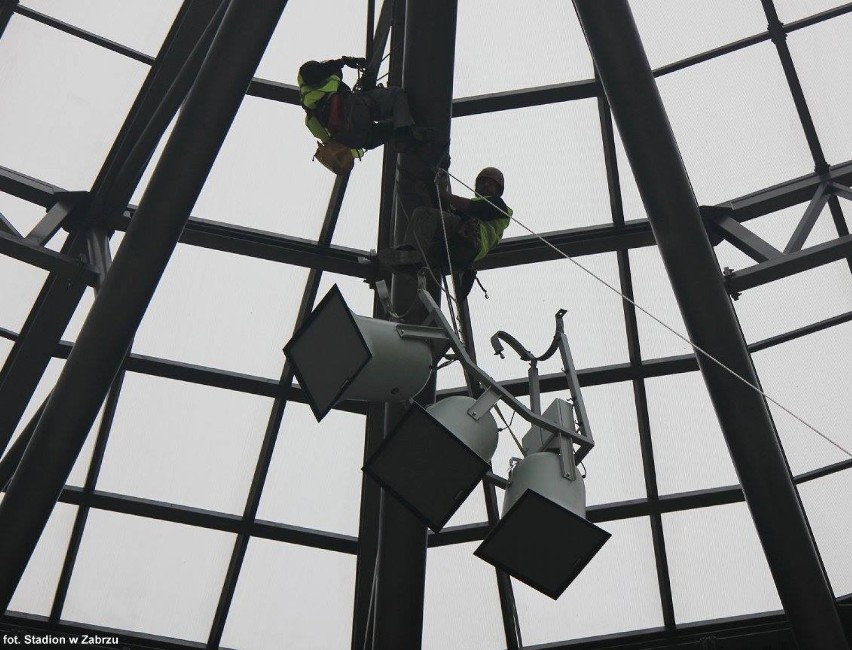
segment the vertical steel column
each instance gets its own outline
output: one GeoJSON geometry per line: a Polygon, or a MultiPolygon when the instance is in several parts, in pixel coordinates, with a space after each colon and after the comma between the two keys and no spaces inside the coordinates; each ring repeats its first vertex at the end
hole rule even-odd
{"type": "Polygon", "coordinates": [[[232,0],[138,209],[53,392],[0,509],[0,611],[6,610],[37,542],[134,335],[240,105],[248,85],[287,1],[257,3],[250,0],[232,0]]]}
{"type": "MultiPolygon", "coordinates": [[[[626,0],[573,0],[615,118],[675,294],[692,341],[755,386],[758,380],[702,222],[694,195],[628,5],[626,0]]],[[[848,648],[830,588],[764,397],[699,353],[697,360],[724,434],[781,599],[800,648],[848,648]]]]}
{"type": "MultiPolygon", "coordinates": [[[[425,151],[400,155],[395,230],[396,240],[400,239],[413,209],[422,203],[414,188],[419,181],[430,185],[434,177],[433,167],[444,157],[444,144],[449,142],[452,96],[457,0],[408,0],[406,8],[405,50],[403,69],[403,85],[407,92],[413,115],[419,125],[431,127],[436,135],[436,145],[425,151]]],[[[393,497],[383,492],[381,504],[373,647],[377,650],[415,650],[421,647],[425,580],[427,534],[425,526],[393,497]]],[[[416,283],[412,278],[396,275],[392,287],[393,303],[403,311],[413,306],[405,321],[420,324],[426,316],[425,309],[416,304],[416,283]]],[[[385,432],[391,431],[406,409],[394,404],[386,409],[385,432]]],[[[435,398],[435,375],[416,399],[423,404],[432,404],[435,398]]]]}
{"type": "MultiPolygon", "coordinates": [[[[374,591],[376,586],[380,519],[381,489],[366,473],[362,473],[362,480],[358,537],[358,552],[356,566],[355,595],[353,601],[352,650],[361,650],[372,647],[374,629],[372,623],[375,610],[374,591]]],[[[391,245],[393,238],[397,154],[394,147],[388,146],[383,148],[383,156],[377,241],[377,250],[391,245]]],[[[402,86],[402,75],[405,29],[405,2],[401,0],[384,0],[382,14],[386,7],[390,7],[390,42],[387,84],[390,88],[402,86]]],[[[365,425],[364,462],[372,456],[384,437],[384,404],[371,403],[368,408],[365,425]]],[[[384,308],[379,298],[375,295],[372,315],[376,318],[387,318],[384,308]]],[[[390,273],[385,273],[381,279],[391,282],[390,273]]],[[[381,56],[380,52],[373,51],[373,56],[381,56]]],[[[375,37],[371,45],[375,51],[375,37]]]]}

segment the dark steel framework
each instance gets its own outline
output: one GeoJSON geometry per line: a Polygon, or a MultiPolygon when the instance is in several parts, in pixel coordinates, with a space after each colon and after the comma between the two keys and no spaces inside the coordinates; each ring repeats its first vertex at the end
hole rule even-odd
{"type": "MultiPolygon", "coordinates": [[[[249,539],[270,539],[359,556],[353,624],[353,648],[363,645],[379,523],[377,488],[365,479],[359,538],[257,519],[257,512],[286,403],[306,401],[287,365],[277,380],[128,353],[110,387],[85,486],[65,486],[57,499],[79,507],[50,616],[42,618],[8,611],[0,620],[1,629],[75,630],[60,617],[89,509],[93,508],[236,533],[236,542],[206,645],[115,630],[130,647],[218,648],[249,539]],[[244,511],[238,516],[98,491],[95,484],[125,375],[129,371],[275,398],[244,511]]],[[[0,217],[0,253],[51,272],[21,332],[0,330],[0,336],[15,343],[0,373],[0,449],[9,441],[50,358],[67,358],[73,346],[59,339],[86,287],[100,288],[110,265],[108,238],[113,230],[127,230],[137,211],[127,203],[151,151],[186,94],[229,0],[185,0],[157,58],[150,56],[22,6],[13,0],[0,1],[0,36],[11,18],[35,21],[153,67],[91,191],[72,192],[0,167],[0,191],[46,208],[45,216],[28,236],[17,232],[8,220],[0,217]],[[59,254],[44,246],[61,228],[70,232],[59,254]]],[[[756,261],[753,266],[726,274],[726,288],[734,299],[741,291],[844,258],[852,269],[852,243],[840,199],[852,200],[852,161],[828,165],[785,39],[788,33],[852,12],[852,2],[788,24],[781,23],[771,0],[763,0],[768,30],[652,71],[657,77],[769,40],[776,48],[814,163],[814,173],[714,206],[702,207],[701,215],[712,242],[728,241],[756,261]],[[781,252],[746,228],[749,220],[802,203],[804,216],[781,252]],[[802,250],[803,243],[824,206],[828,204],[838,239],[802,250]]],[[[623,302],[629,362],[578,371],[583,386],[632,381],[647,497],[588,508],[591,522],[650,517],[664,627],[658,630],[553,644],[546,648],[740,648],[743,640],[784,649],[792,640],[786,619],[776,613],[694,625],[676,625],[661,517],[665,513],[744,501],[741,487],[733,486],[668,495],[658,493],[645,379],[698,370],[694,355],[642,359],[634,306],[623,302]]],[[[624,220],[610,109],[598,78],[588,80],[453,100],[453,117],[597,97],[613,224],[545,233],[545,239],[570,256],[616,252],[621,292],[633,298],[629,249],[655,244],[648,220],[624,220]]],[[[331,245],[348,179],[340,178],[332,191],[319,239],[312,241],[191,217],[179,237],[182,243],[311,268],[296,323],[312,309],[323,270],[363,278],[367,271],[356,259],[365,252],[331,245]]],[[[391,81],[401,82],[405,2],[385,0],[375,36],[368,28],[367,54],[381,53],[391,22],[391,81]]],[[[505,486],[503,480],[491,474],[484,484],[489,522],[447,528],[426,538],[429,547],[481,540],[497,517],[496,488],[505,486]]],[[[496,268],[558,258],[554,251],[533,237],[513,237],[503,242],[481,267],[496,268]]],[[[386,153],[383,169],[379,246],[390,242],[396,157],[386,153]]],[[[0,487],[5,487],[17,468],[26,441],[36,430],[43,406],[0,460],[0,487]]],[[[508,648],[521,647],[510,584],[498,571],[497,578],[508,648]]],[[[753,353],[852,320],[850,312],[748,346],[753,353]]],[[[247,94],[293,104],[298,102],[295,86],[256,78],[248,84],[247,94]]],[[[359,403],[344,403],[339,408],[368,415],[366,456],[377,441],[376,411],[359,403]]],[[[852,468],[851,459],[794,478],[799,484],[852,468]]],[[[542,391],[565,390],[563,374],[541,377],[542,391]]],[[[460,315],[465,340],[471,341],[474,319],[463,304],[460,315]]],[[[526,377],[505,384],[517,396],[527,393],[526,377]]],[[[840,599],[840,616],[850,630],[850,598],[840,599]]],[[[406,553],[390,555],[390,570],[406,568],[406,553]]],[[[467,388],[439,391],[437,397],[466,393],[467,388]]],[[[393,602],[387,602],[383,616],[394,617],[393,602]]],[[[368,16],[376,15],[375,0],[368,0],[368,16]]]]}

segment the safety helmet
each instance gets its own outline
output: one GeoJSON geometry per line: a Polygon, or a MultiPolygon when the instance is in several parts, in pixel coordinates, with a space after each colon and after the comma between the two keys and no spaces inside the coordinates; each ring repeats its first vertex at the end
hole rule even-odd
{"type": "Polygon", "coordinates": [[[480,178],[488,178],[496,182],[499,187],[499,195],[502,195],[504,190],[504,177],[502,172],[498,169],[494,167],[487,167],[482,169],[477,176],[477,180],[480,178]]]}

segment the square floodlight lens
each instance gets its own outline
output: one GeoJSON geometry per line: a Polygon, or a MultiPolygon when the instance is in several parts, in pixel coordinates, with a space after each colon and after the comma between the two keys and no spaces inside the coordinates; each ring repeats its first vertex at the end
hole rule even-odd
{"type": "Polygon", "coordinates": [[[489,466],[484,460],[419,405],[414,404],[393,431],[389,434],[366,464],[364,470],[437,533],[445,525],[486,473],[489,466]]]}
{"type": "Polygon", "coordinates": [[[372,355],[336,284],[307,318],[284,349],[317,420],[321,420],[335,405],[345,390],[371,359],[372,355]]]}
{"type": "Polygon", "coordinates": [[[609,538],[610,534],[551,500],[528,489],[490,532],[475,552],[477,556],[551,598],[557,599],[578,575],[609,538]]]}

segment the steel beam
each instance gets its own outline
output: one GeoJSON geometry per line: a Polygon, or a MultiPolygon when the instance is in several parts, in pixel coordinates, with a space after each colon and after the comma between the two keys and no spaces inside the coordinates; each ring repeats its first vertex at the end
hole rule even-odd
{"type": "MultiPolygon", "coordinates": [[[[362,650],[366,647],[372,647],[373,635],[374,590],[376,583],[380,520],[381,488],[367,473],[362,472],[361,494],[359,511],[358,550],[356,565],[355,592],[353,600],[352,638],[351,650],[362,650]]],[[[377,250],[391,246],[393,237],[397,155],[394,147],[384,147],[380,191],[380,201],[377,234],[377,250]]],[[[390,42],[387,85],[400,87],[402,83],[405,30],[405,15],[406,3],[401,0],[383,0],[382,15],[390,7],[390,42]]],[[[375,453],[384,437],[384,404],[374,403],[368,407],[365,425],[365,436],[363,458],[364,464],[375,453]]],[[[373,317],[380,318],[388,317],[377,294],[373,302],[373,317]]],[[[388,272],[380,272],[380,279],[390,284],[392,278],[388,272]]],[[[381,56],[381,52],[374,52],[374,59],[381,56]]]]}
{"type": "MultiPolygon", "coordinates": [[[[645,382],[642,377],[636,377],[632,382],[646,494],[649,501],[653,503],[659,499],[653,443],[645,382]]],[[[624,226],[624,214],[615,142],[615,136],[608,101],[602,96],[598,101],[598,107],[604,151],[604,156],[613,222],[617,226],[624,226]]],[[[627,298],[622,303],[628,349],[630,368],[637,369],[642,365],[642,358],[629,255],[625,249],[616,252],[619,275],[620,292],[627,298]]],[[[649,516],[662,615],[665,628],[672,631],[675,627],[675,621],[672,592],[662,519],[658,512],[649,516]]]]}
{"type": "MultiPolygon", "coordinates": [[[[613,0],[602,4],[593,0],[573,0],[620,133],[691,340],[753,386],[759,384],[735,314],[724,287],[705,228],[631,12],[626,0],[613,0]]],[[[724,434],[782,602],[801,648],[848,648],[831,590],[764,397],[732,374],[699,354],[697,359],[724,434]]]]}
{"type": "Polygon", "coordinates": [[[18,0],[0,0],[0,38],[1,38],[14,12],[18,5],[18,0]]]}
{"type": "MultiPolygon", "coordinates": [[[[268,475],[288,400],[279,393],[271,409],[252,481],[243,511],[243,521],[251,525],[255,522],[268,475]]],[[[219,648],[251,536],[246,530],[240,532],[235,542],[225,579],[208,637],[208,647],[219,648]]],[[[320,246],[328,246],[332,240],[350,176],[337,176],[330,196],[319,239],[320,246]]],[[[298,312],[294,329],[298,329],[310,314],[316,300],[322,272],[312,269],[307,280],[298,312]]],[[[291,389],[296,374],[289,361],[283,366],[280,385],[291,389]]]]}
{"type": "Polygon", "coordinates": [[[136,222],[130,226],[106,279],[94,303],[4,499],[0,505],[0,554],[5,558],[0,568],[0,610],[6,610],[32,553],[146,309],[238,109],[252,75],[273,32],[287,0],[258,4],[247,0],[232,0],[141,202],[136,222]]]}
{"type": "Polygon", "coordinates": [[[782,255],[782,252],[775,248],[727,214],[723,214],[715,221],[715,225],[721,233],[722,237],[736,248],[758,262],[762,262],[782,255]]]}
{"type": "Polygon", "coordinates": [[[829,195],[827,191],[828,183],[823,181],[820,185],[796,227],[784,250],[785,254],[796,252],[801,250],[817,219],[828,201],[829,195]]]}
{"type": "Polygon", "coordinates": [[[5,216],[0,212],[0,233],[5,233],[13,236],[18,238],[22,238],[23,236],[5,216]]]}
{"type": "Polygon", "coordinates": [[[63,277],[66,281],[81,282],[85,285],[92,285],[96,281],[97,273],[95,268],[86,263],[85,258],[81,259],[72,257],[65,253],[58,253],[33,242],[29,239],[8,234],[0,230],[0,254],[13,258],[31,265],[51,272],[63,277]]]}
{"type": "Polygon", "coordinates": [[[735,293],[774,281],[852,256],[852,235],[847,235],[837,239],[799,251],[781,256],[767,261],[735,272],[727,277],[726,283],[730,292],[735,293]]]}
{"type": "MultiPolygon", "coordinates": [[[[400,155],[394,240],[401,240],[408,216],[422,202],[415,187],[418,182],[431,183],[435,173],[432,167],[440,164],[444,157],[443,144],[449,146],[455,43],[457,0],[407,1],[405,27],[405,54],[403,66],[403,86],[406,90],[414,118],[419,124],[433,129],[435,136],[432,149],[415,155],[408,153],[400,155]]],[[[386,491],[382,493],[375,599],[375,625],[373,631],[373,644],[376,650],[403,648],[415,650],[421,647],[425,582],[427,537],[425,525],[386,491]]],[[[391,296],[395,305],[414,305],[402,322],[419,324],[426,318],[426,310],[417,300],[415,283],[411,277],[396,275],[392,284],[391,296]]],[[[385,412],[385,436],[393,429],[406,410],[402,405],[388,405],[385,412]]],[[[435,400],[435,375],[415,399],[427,406],[435,400]]],[[[439,296],[439,288],[432,286],[432,291],[439,296]]]]}
{"type": "MultiPolygon", "coordinates": [[[[77,274],[69,277],[55,272],[48,276],[0,372],[0,448],[5,448],[12,436],[75,310],[87,286],[78,263],[77,274]]],[[[62,256],[71,259],[85,254],[85,233],[77,232],[69,236],[62,248],[62,256]]]]}
{"type": "Polygon", "coordinates": [[[85,41],[145,64],[152,65],[153,58],[143,53],[123,45],[64,22],[42,13],[23,6],[18,6],[14,11],[19,15],[85,41]]]}
{"type": "Polygon", "coordinates": [[[63,192],[55,194],[56,202],[46,213],[26,237],[30,241],[38,245],[44,245],[63,227],[70,232],[69,222],[73,217],[74,208],[82,208],[81,202],[87,197],[87,192],[63,192]]]}

